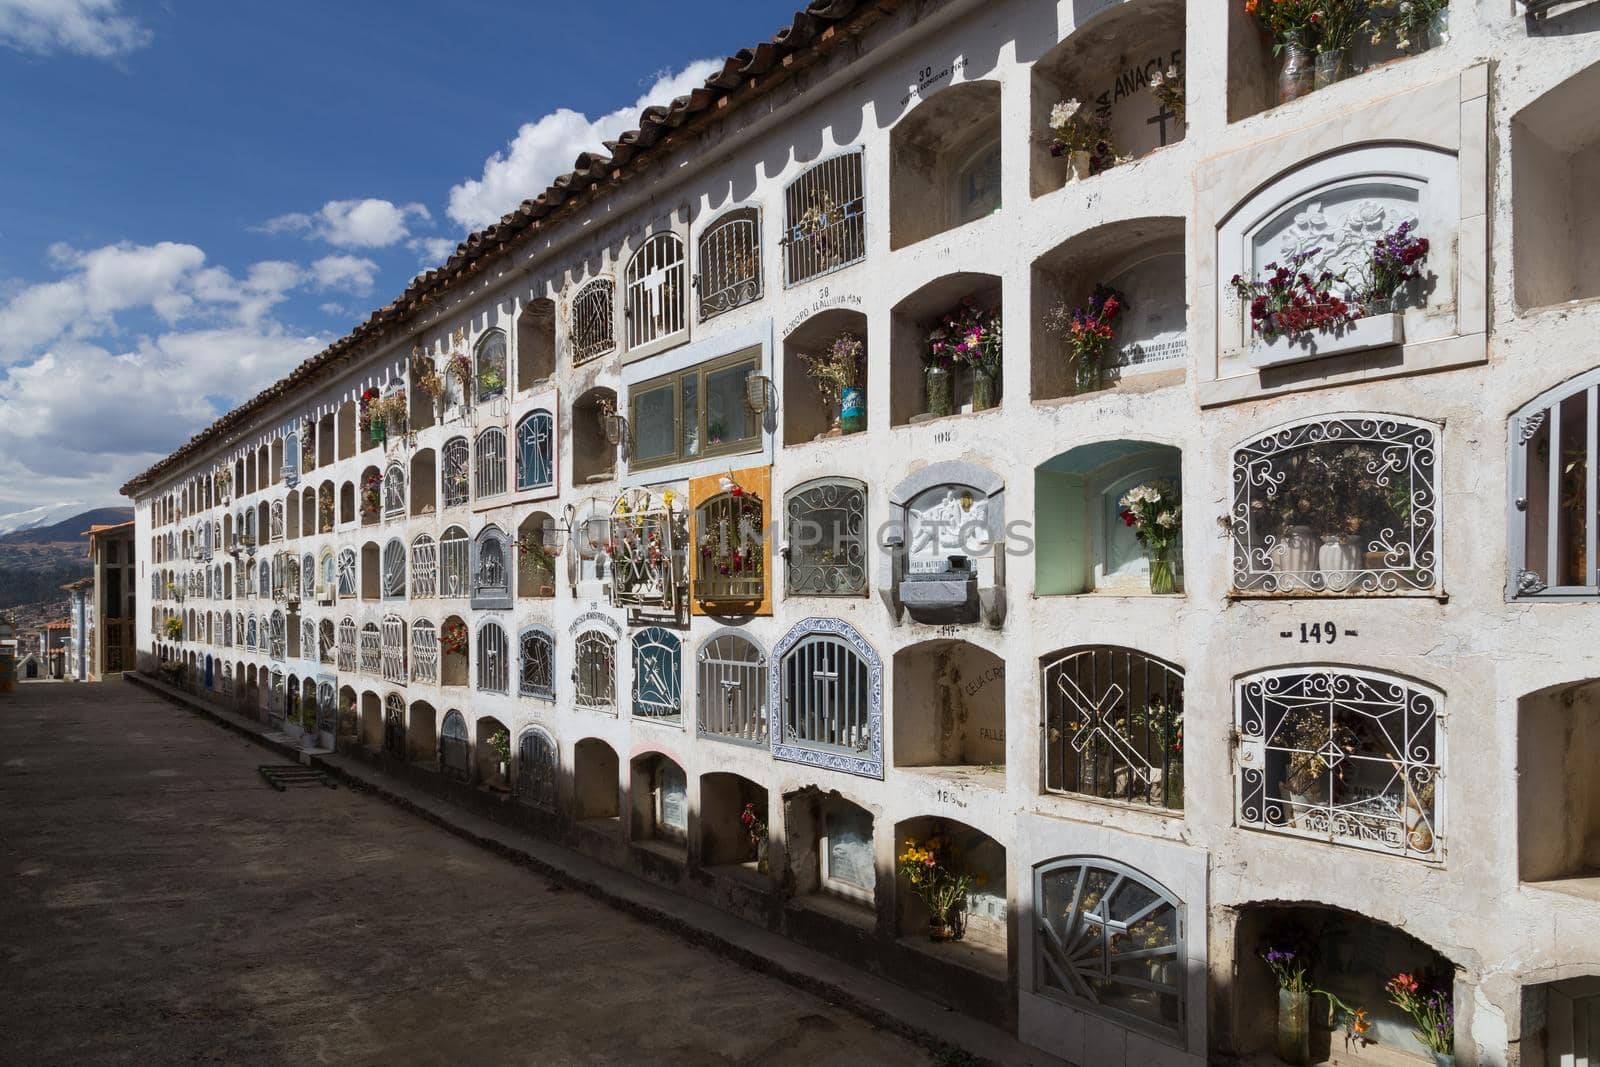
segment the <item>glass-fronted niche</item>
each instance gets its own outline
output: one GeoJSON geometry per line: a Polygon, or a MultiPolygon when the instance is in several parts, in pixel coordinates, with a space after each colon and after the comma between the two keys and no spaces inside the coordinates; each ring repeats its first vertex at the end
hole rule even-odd
{"type": "Polygon", "coordinates": [[[639,470],[708,456],[753,452],[760,448],[761,418],[747,400],[748,381],[759,372],[760,350],[753,348],[632,386],[630,393],[631,466],[639,470]]]}

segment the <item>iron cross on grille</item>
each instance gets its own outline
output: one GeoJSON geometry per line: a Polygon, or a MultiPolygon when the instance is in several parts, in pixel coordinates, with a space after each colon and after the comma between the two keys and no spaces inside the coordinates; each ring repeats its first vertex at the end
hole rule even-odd
{"type": "Polygon", "coordinates": [[[1112,683],[1097,701],[1091,700],[1071,678],[1063,676],[1058,681],[1058,688],[1077,712],[1084,725],[1072,735],[1070,745],[1081,755],[1097,734],[1104,738],[1107,744],[1131,766],[1149,768],[1140,752],[1114,728],[1111,717],[1122,699],[1123,691],[1119,685],[1112,683]]]}

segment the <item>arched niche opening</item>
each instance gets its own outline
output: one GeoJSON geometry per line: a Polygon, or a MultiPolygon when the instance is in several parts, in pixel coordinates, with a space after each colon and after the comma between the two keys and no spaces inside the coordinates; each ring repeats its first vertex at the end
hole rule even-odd
{"type": "Polygon", "coordinates": [[[451,615],[446,618],[439,631],[440,683],[447,686],[468,686],[470,634],[463,619],[458,615],[451,615]]]}
{"type": "Polygon", "coordinates": [[[340,493],[339,523],[354,523],[356,519],[356,490],[353,482],[347,481],[341,484],[340,493]]]}
{"type": "MultiPolygon", "coordinates": [[[[968,306],[985,313],[1003,314],[1001,278],[983,273],[960,272],[935,279],[901,300],[893,309],[891,324],[890,381],[890,421],[895,426],[936,418],[937,398],[930,394],[926,369],[930,335],[945,317],[968,306]]],[[[958,365],[952,373],[952,414],[975,411],[972,368],[958,365]]],[[[1004,385],[997,375],[994,391],[997,401],[1004,385]]]]}
{"type": "Polygon", "coordinates": [[[359,508],[361,525],[375,525],[379,522],[383,512],[384,485],[382,471],[375,465],[370,465],[362,471],[359,484],[359,508]]]}
{"type": "Polygon", "coordinates": [[[382,701],[377,694],[369,691],[361,694],[360,715],[360,738],[362,745],[375,751],[383,747],[385,734],[382,701]]]}
{"type": "Polygon", "coordinates": [[[700,780],[699,861],[701,866],[709,868],[739,868],[751,874],[769,876],[766,833],[758,835],[744,825],[744,814],[747,809],[753,813],[755,827],[763,828],[768,825],[768,792],[765,786],[734,773],[716,772],[702,775],[700,780]]]}
{"type": "Polygon", "coordinates": [[[1118,387],[1148,387],[1181,383],[1188,361],[1184,220],[1176,217],[1151,217],[1116,221],[1079,233],[1038,258],[1032,266],[1033,318],[1031,324],[1031,399],[1040,401],[1118,387]],[[1115,293],[1118,310],[1109,323],[1115,333],[1103,360],[1075,359],[1066,329],[1075,311],[1099,312],[1104,305],[1102,285],[1115,293]]]}
{"type": "Polygon", "coordinates": [[[530,390],[554,377],[556,362],[556,308],[553,300],[541,297],[530,301],[518,317],[516,329],[516,341],[517,387],[519,391],[530,390]]]}
{"type": "Polygon", "coordinates": [[[316,488],[308,485],[301,490],[299,495],[300,529],[304,536],[310,536],[318,532],[316,502],[316,488]]]}
{"type": "Polygon", "coordinates": [[[510,735],[503,723],[493,716],[482,716],[477,720],[474,749],[476,780],[480,786],[497,792],[510,790],[510,765],[497,745],[503,734],[505,742],[509,744],[510,735]]]}
{"type": "Polygon", "coordinates": [[[422,448],[413,453],[410,462],[410,514],[414,517],[435,514],[437,509],[437,491],[436,458],[433,448],[422,448]]]}
{"type": "Polygon", "coordinates": [[[517,567],[517,598],[548,598],[555,596],[555,572],[556,556],[546,544],[555,529],[554,520],[547,512],[535,511],[528,514],[518,526],[514,549],[517,567]]]}
{"type": "Polygon", "coordinates": [[[268,468],[269,484],[277,484],[281,481],[284,463],[284,438],[276,437],[271,443],[268,461],[268,468]]]}
{"type": "Polygon", "coordinates": [[[346,401],[340,405],[336,411],[337,431],[337,445],[338,459],[342,460],[354,457],[357,451],[357,414],[355,401],[346,401]]]}
{"type": "Polygon", "coordinates": [[[1592,679],[1577,683],[1555,686],[1521,697],[1518,702],[1518,873],[1521,881],[1555,883],[1549,888],[1565,888],[1591,898],[1600,898],[1600,782],[1593,771],[1600,766],[1600,680],[1592,679]]]}
{"type": "Polygon", "coordinates": [[[335,463],[337,439],[334,412],[329,412],[318,418],[315,438],[317,457],[316,466],[320,467],[335,463]]]}
{"type": "MultiPolygon", "coordinates": [[[[1035,595],[1092,594],[1135,595],[1151,593],[1151,557],[1139,539],[1139,528],[1126,520],[1128,494],[1143,486],[1182,500],[1181,452],[1176,448],[1148,442],[1115,440],[1077,446],[1046,461],[1035,469],[1035,595]]],[[[1169,558],[1176,590],[1182,590],[1182,535],[1173,529],[1169,558]]]]}
{"type": "MultiPolygon", "coordinates": [[[[358,697],[356,691],[347,685],[339,688],[337,700],[338,713],[337,726],[338,737],[342,742],[359,743],[361,736],[361,728],[358,697]]],[[[235,676],[242,678],[244,673],[242,662],[235,676]]]]}
{"type": "Polygon", "coordinates": [[[864,313],[842,308],[823,311],[807,319],[786,336],[783,343],[782,388],[783,441],[785,445],[798,445],[839,433],[838,398],[828,398],[808,371],[807,357],[826,353],[840,338],[860,340],[859,382],[862,430],[866,428],[866,406],[868,391],[867,319],[864,313]]]}
{"type": "Polygon", "coordinates": [[[1068,155],[1052,151],[1051,113],[1058,104],[1074,100],[1080,102],[1079,125],[1104,131],[1107,148],[1090,164],[1095,173],[1124,157],[1138,158],[1184,139],[1187,125],[1181,109],[1168,109],[1150,88],[1152,76],[1175,70],[1181,83],[1185,70],[1185,7],[1181,0],[1126,0],[1108,5],[1033,63],[1031,83],[1030,128],[1041,133],[1030,141],[1030,192],[1036,197],[1060,188],[1070,179],[1068,155]]]}
{"type": "MultiPolygon", "coordinates": [[[[1384,985],[1398,973],[1413,976],[1423,991],[1454,997],[1455,965],[1441,953],[1398,928],[1355,912],[1317,904],[1270,902],[1241,907],[1233,933],[1234,977],[1231,1008],[1219,1022],[1232,1028],[1232,1051],[1244,1057],[1276,1048],[1279,985],[1263,956],[1269,950],[1294,952],[1297,963],[1305,963],[1310,984],[1368,1012],[1370,1051],[1381,1050],[1391,1057],[1385,1064],[1433,1063],[1430,1053],[1417,1042],[1412,1017],[1389,1000],[1384,985]]],[[[1328,1011],[1312,1010],[1311,1062],[1327,1062],[1333,1049],[1342,1047],[1342,1034],[1330,1032],[1328,1011]]]]}
{"type": "Polygon", "coordinates": [[[891,248],[898,249],[994,213],[1001,207],[1001,96],[999,84],[988,80],[953,85],[926,99],[896,123],[890,132],[891,248]]]}
{"type": "Polygon", "coordinates": [[[681,766],[661,753],[645,753],[631,760],[630,817],[630,840],[634,845],[647,848],[680,863],[686,862],[686,846],[689,830],[689,803],[687,778],[681,766]]]}
{"type": "Polygon", "coordinates": [[[1516,114],[1511,125],[1513,274],[1516,300],[1521,308],[1535,308],[1600,297],[1600,220],[1589,198],[1600,175],[1600,110],[1594,103],[1600,96],[1600,62],[1557,85],[1516,114]]]}
{"type": "Polygon", "coordinates": [[[938,943],[929,940],[929,911],[903,876],[895,876],[895,929],[906,944],[1003,980],[1008,974],[1008,923],[1006,853],[1003,845],[979,829],[953,819],[923,815],[896,824],[894,856],[902,856],[910,847],[933,848],[945,864],[955,866],[974,876],[975,884],[959,907],[966,927],[960,940],[938,943]]]}
{"type": "Polygon", "coordinates": [[[410,704],[407,734],[409,755],[411,761],[432,766],[437,761],[437,712],[431,704],[425,701],[415,701],[410,704]]]}
{"type": "Polygon", "coordinates": [[[597,386],[582,394],[573,404],[571,421],[573,477],[574,484],[579,485],[608,481],[615,477],[618,446],[607,438],[607,419],[617,411],[617,396],[614,390],[597,386]]]}
{"type": "Polygon", "coordinates": [[[1006,729],[1004,661],[977,645],[962,641],[937,640],[902,648],[894,657],[894,747],[896,767],[964,768],[963,777],[980,778],[988,785],[1003,789],[1006,757],[1006,729]]]}
{"type": "Polygon", "coordinates": [[[808,787],[784,797],[784,845],[786,869],[797,896],[835,903],[865,923],[870,923],[874,913],[878,880],[874,836],[875,819],[871,812],[843,797],[839,792],[808,787]]]}
{"type": "Polygon", "coordinates": [[[380,548],[376,542],[368,542],[361,547],[360,566],[360,582],[361,600],[366,601],[375,601],[381,599],[382,573],[380,548]]]}
{"type": "Polygon", "coordinates": [[[407,421],[406,429],[413,433],[432,427],[436,424],[443,408],[443,396],[436,400],[429,388],[444,390],[444,384],[432,354],[419,346],[413,349],[405,385],[405,394],[407,398],[407,421]]]}
{"type": "Polygon", "coordinates": [[[619,761],[615,750],[606,742],[598,738],[586,738],[578,742],[574,750],[574,818],[580,821],[595,821],[616,824],[620,822],[620,796],[619,761]]]}

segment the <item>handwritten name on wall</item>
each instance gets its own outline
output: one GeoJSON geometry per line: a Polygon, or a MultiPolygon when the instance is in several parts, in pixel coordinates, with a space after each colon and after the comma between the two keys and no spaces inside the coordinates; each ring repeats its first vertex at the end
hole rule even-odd
{"type": "Polygon", "coordinates": [[[920,68],[916,73],[915,79],[905,95],[900,99],[899,104],[903,109],[912,99],[925,97],[929,91],[943,82],[947,82],[957,73],[965,69],[966,61],[964,57],[958,56],[948,65],[943,67],[927,66],[920,68]]]}

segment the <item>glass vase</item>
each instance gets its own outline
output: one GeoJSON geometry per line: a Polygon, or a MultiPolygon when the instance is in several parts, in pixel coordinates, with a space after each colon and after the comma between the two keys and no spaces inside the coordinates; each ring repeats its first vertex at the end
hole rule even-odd
{"type": "Polygon", "coordinates": [[[842,389],[840,427],[844,434],[856,433],[866,428],[865,393],[861,387],[847,386],[842,389]]]}
{"type": "Polygon", "coordinates": [[[1315,88],[1314,60],[1309,48],[1296,40],[1283,43],[1283,62],[1278,81],[1279,103],[1286,103],[1305,95],[1315,88]]]}
{"type": "Polygon", "coordinates": [[[1426,39],[1422,44],[1423,49],[1435,48],[1447,43],[1450,39],[1449,24],[1449,9],[1447,5],[1434,12],[1427,23],[1426,32],[1426,39]]]}
{"type": "Polygon", "coordinates": [[[951,415],[954,409],[953,400],[953,377],[949,368],[939,365],[928,365],[926,369],[925,383],[926,393],[926,413],[933,417],[941,417],[951,415]]]}
{"type": "Polygon", "coordinates": [[[1340,49],[1317,53],[1314,64],[1313,88],[1320,90],[1346,77],[1346,53],[1340,49]]]}
{"type": "Polygon", "coordinates": [[[1098,390],[1101,386],[1101,370],[1099,358],[1094,356],[1086,355],[1080,355],[1075,362],[1075,393],[1080,394],[1098,390]]]}
{"type": "Polygon", "coordinates": [[[1310,994],[1279,988],[1279,997],[1277,1033],[1277,1046],[1279,1058],[1285,1063],[1299,1067],[1310,1063],[1310,994]]]}
{"type": "Polygon", "coordinates": [[[997,404],[998,388],[997,377],[979,368],[975,368],[973,375],[973,411],[984,411],[992,408],[997,404]]]}
{"type": "Polygon", "coordinates": [[[1176,588],[1175,577],[1171,561],[1163,554],[1155,557],[1150,561],[1149,578],[1150,590],[1151,594],[1170,594],[1175,592],[1176,588]]]}

